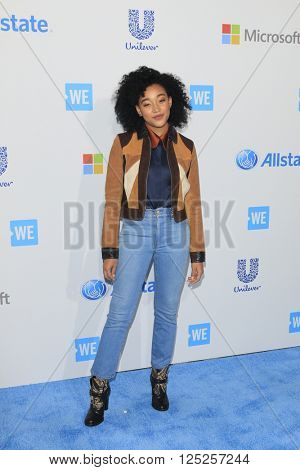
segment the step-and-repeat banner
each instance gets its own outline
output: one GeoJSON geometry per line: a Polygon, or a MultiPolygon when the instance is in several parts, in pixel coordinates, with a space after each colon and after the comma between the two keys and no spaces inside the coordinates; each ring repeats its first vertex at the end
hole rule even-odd
{"type": "MultiPolygon", "coordinates": [[[[1,387],[88,376],[108,313],[113,285],[104,281],[100,246],[104,201],[104,188],[109,152],[116,133],[124,131],[115,121],[112,97],[122,75],[144,64],[179,76],[186,85],[193,109],[189,126],[179,131],[194,141],[198,154],[207,254],[205,274],[198,286],[184,286],[178,316],[178,328],[173,363],[185,362],[300,345],[299,248],[300,153],[299,138],[299,93],[300,15],[296,1],[189,0],[185,2],[149,1],[25,1],[4,0],[0,6],[1,97],[0,130],[0,248],[1,252],[0,315],[1,387]]],[[[119,371],[150,367],[155,280],[153,264],[142,289],[140,302],[119,366],[119,371]]]]}

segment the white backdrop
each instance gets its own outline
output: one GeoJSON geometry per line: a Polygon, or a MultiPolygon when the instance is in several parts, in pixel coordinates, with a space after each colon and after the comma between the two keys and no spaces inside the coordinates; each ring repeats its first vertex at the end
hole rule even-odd
{"type": "MultiPolygon", "coordinates": [[[[198,152],[207,252],[205,275],[200,285],[184,288],[178,316],[178,330],[173,363],[183,362],[300,345],[299,255],[299,166],[295,157],[299,154],[299,43],[289,43],[297,38],[300,16],[296,1],[189,0],[183,3],[151,0],[135,2],[115,0],[109,2],[74,0],[37,2],[3,1],[0,7],[1,98],[0,129],[0,246],[1,252],[0,309],[1,387],[88,376],[108,311],[112,286],[104,283],[100,247],[105,177],[109,151],[115,134],[124,130],[116,124],[111,97],[122,75],[143,64],[178,75],[188,87],[194,109],[189,126],[179,131],[194,140],[198,152]],[[103,167],[90,174],[84,174],[83,154],[103,154],[103,167]],[[261,166],[268,153],[292,156],[293,166],[261,166]],[[244,150],[250,151],[250,165],[258,156],[258,162],[251,170],[238,167],[236,156],[244,150]],[[269,42],[254,40],[261,33],[283,33],[282,44],[269,34],[269,42]],[[67,110],[66,97],[79,100],[77,110],[67,110]],[[254,231],[248,228],[248,210],[253,212],[254,231]],[[82,288],[91,280],[93,289],[82,288]],[[139,24],[134,13],[129,10],[138,10],[139,24]]],[[[154,275],[152,266],[120,363],[119,371],[149,367],[152,338],[154,275]]]]}

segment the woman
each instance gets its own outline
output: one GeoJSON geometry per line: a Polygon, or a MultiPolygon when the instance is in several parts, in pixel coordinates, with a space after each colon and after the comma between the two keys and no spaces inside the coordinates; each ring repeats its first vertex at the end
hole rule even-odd
{"type": "Polygon", "coordinates": [[[177,312],[189,262],[191,260],[191,275],[187,280],[191,285],[199,281],[203,273],[203,264],[205,260],[205,247],[200,195],[197,154],[193,141],[176,131],[175,126],[180,128],[186,125],[191,107],[183,83],[172,74],[162,73],[142,65],[135,71],[123,76],[116,94],[115,110],[118,122],[122,124],[124,132],[116,135],[110,152],[105,187],[105,206],[102,231],[102,247],[103,271],[105,279],[114,283],[109,311],[95,360],[91,369],[90,386],[91,403],[84,422],[88,427],[100,424],[104,419],[104,410],[108,410],[108,400],[111,391],[109,381],[115,379],[119,361],[142,291],[142,287],[153,261],[155,280],[154,307],[154,322],[152,342],[150,383],[152,387],[152,407],[162,412],[168,409],[169,403],[166,391],[169,369],[174,348],[177,324],[177,312]],[[124,222],[119,233],[120,218],[124,222]]]}

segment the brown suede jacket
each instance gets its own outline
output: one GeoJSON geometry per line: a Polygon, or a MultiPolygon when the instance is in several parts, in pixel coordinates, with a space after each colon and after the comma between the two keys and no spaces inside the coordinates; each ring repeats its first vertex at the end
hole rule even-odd
{"type": "MultiPolygon", "coordinates": [[[[120,133],[115,137],[110,151],[105,186],[105,203],[101,242],[103,259],[119,257],[119,232],[120,218],[143,220],[147,193],[146,188],[148,171],[151,155],[151,139],[145,122],[139,130],[120,133]]],[[[171,194],[173,215],[175,222],[180,222],[187,218],[190,226],[190,256],[191,262],[205,262],[205,244],[201,204],[197,154],[194,142],[177,131],[170,123],[166,142],[167,154],[171,175],[171,194]]]]}

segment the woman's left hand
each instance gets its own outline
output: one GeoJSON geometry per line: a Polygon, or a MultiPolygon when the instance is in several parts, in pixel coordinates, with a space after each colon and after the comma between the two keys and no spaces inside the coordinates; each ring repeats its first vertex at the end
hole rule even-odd
{"type": "Polygon", "coordinates": [[[195,263],[191,263],[192,270],[191,271],[191,275],[187,280],[188,283],[193,284],[199,281],[202,276],[204,272],[203,262],[196,262],[195,263]]]}

